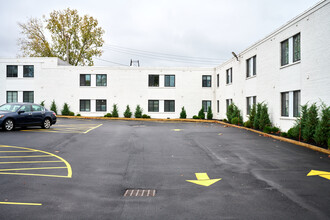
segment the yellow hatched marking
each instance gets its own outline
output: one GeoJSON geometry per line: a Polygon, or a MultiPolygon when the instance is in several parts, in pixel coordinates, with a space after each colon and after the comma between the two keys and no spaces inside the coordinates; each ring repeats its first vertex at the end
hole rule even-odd
{"type": "Polygon", "coordinates": [[[50,155],[34,155],[32,156],[0,156],[0,158],[25,158],[40,157],[53,157],[50,155]]]}
{"type": "Polygon", "coordinates": [[[36,170],[51,169],[64,169],[67,167],[40,167],[38,168],[22,168],[6,169],[0,169],[0,171],[8,171],[23,170],[36,170]]]}
{"type": "Polygon", "coordinates": [[[0,204],[15,205],[29,205],[36,206],[40,206],[43,204],[39,203],[26,203],[12,202],[0,202],[0,204]]]}
{"type": "Polygon", "coordinates": [[[58,161],[16,161],[4,162],[0,162],[0,164],[7,164],[20,163],[24,164],[31,163],[55,163],[62,162],[65,164],[68,173],[67,176],[53,175],[36,174],[18,173],[8,173],[0,172],[0,174],[4,174],[21,175],[26,175],[41,176],[54,177],[71,178],[72,176],[72,169],[69,163],[64,159],[56,155],[45,151],[32,149],[23,147],[19,147],[3,145],[0,145],[0,148],[13,148],[23,150],[27,150],[35,152],[39,152],[44,154],[49,155],[58,159],[60,160],[58,161]]]}

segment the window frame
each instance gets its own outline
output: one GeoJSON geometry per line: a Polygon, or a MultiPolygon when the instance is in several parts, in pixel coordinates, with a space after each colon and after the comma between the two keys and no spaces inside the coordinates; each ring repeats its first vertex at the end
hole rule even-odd
{"type": "MultiPolygon", "coordinates": [[[[18,91],[6,91],[6,103],[17,103],[18,101],[18,91]],[[8,102],[9,98],[8,100],[9,95],[8,97],[9,93],[16,93],[16,101],[14,101],[8,102]]],[[[14,97],[12,94],[11,97],[14,97]]]]}
{"type": "Polygon", "coordinates": [[[300,117],[301,107],[301,92],[300,90],[296,90],[294,91],[293,92],[293,117],[300,117]]]}
{"type": "Polygon", "coordinates": [[[34,103],[34,91],[23,91],[23,102],[26,103],[34,103]],[[26,101],[26,99],[27,95],[29,97],[27,99],[30,101],[26,101]],[[31,96],[32,93],[32,101],[30,100],[31,96]]]}
{"type": "Polygon", "coordinates": [[[80,74],[80,86],[86,87],[90,87],[91,85],[91,74],[80,74]],[[86,80],[86,76],[90,76],[89,77],[89,85],[86,85],[86,84],[87,81],[86,80]],[[82,78],[83,77],[85,78],[82,78]]]}
{"type": "Polygon", "coordinates": [[[96,86],[101,87],[106,87],[107,85],[107,74],[96,74],[96,86]],[[98,77],[100,76],[101,77],[101,81],[98,81],[98,77]],[[102,78],[102,76],[105,76],[105,79],[102,78]]]}
{"type": "Polygon", "coordinates": [[[226,70],[226,85],[228,85],[232,84],[232,80],[233,82],[232,77],[232,67],[226,70]]]}
{"type": "Polygon", "coordinates": [[[287,39],[281,42],[281,66],[284,66],[289,64],[289,39],[287,39]]]}
{"type": "Polygon", "coordinates": [[[18,65],[6,65],[6,77],[9,78],[17,78],[18,76],[18,65]],[[11,73],[13,72],[9,73],[10,66],[11,67],[15,67],[16,69],[16,73],[11,73]]]}
{"type": "Polygon", "coordinates": [[[226,113],[228,110],[229,104],[230,106],[233,102],[232,98],[228,98],[230,99],[226,99],[226,113]]]}
{"type": "Polygon", "coordinates": [[[212,86],[212,75],[202,75],[202,87],[205,88],[203,87],[207,88],[211,88],[212,86]]]}
{"type": "Polygon", "coordinates": [[[250,97],[246,97],[246,115],[250,115],[250,113],[254,105],[256,105],[256,96],[248,96],[250,97]]]}
{"type": "Polygon", "coordinates": [[[250,78],[256,76],[257,74],[256,67],[256,63],[257,55],[255,55],[246,60],[246,78],[250,78]],[[252,70],[251,68],[252,66],[252,70]]]}
{"type": "Polygon", "coordinates": [[[107,110],[107,100],[105,99],[97,99],[96,102],[96,112],[106,112],[107,110]],[[99,102],[104,102],[104,104],[99,104],[99,102]],[[103,111],[102,109],[102,105],[103,106],[105,107],[103,111]]]}
{"type": "Polygon", "coordinates": [[[175,87],[176,82],[175,81],[175,77],[176,79],[175,75],[164,75],[164,87],[175,87]],[[173,76],[173,85],[170,83],[172,82],[171,79],[173,76]],[[169,78],[169,80],[166,79],[169,78]]]}
{"type": "Polygon", "coordinates": [[[34,78],[34,65],[23,65],[23,77],[26,78],[34,78]],[[27,75],[31,73],[26,71],[29,70],[29,67],[32,67],[32,75],[27,75]]]}
{"type": "Polygon", "coordinates": [[[218,73],[217,75],[217,87],[219,87],[220,83],[220,77],[218,73]]]}
{"type": "Polygon", "coordinates": [[[89,99],[80,99],[79,102],[79,108],[80,112],[91,112],[91,100],[89,99]],[[86,103],[89,103],[89,110],[86,110],[86,107],[86,103]],[[83,110],[82,107],[82,106],[85,107],[83,110]],[[84,103],[83,105],[81,104],[84,103]]]}
{"type": "Polygon", "coordinates": [[[155,74],[149,74],[148,77],[148,86],[151,87],[159,87],[159,75],[155,74]],[[156,84],[155,82],[156,78],[158,82],[156,84]]]}
{"type": "Polygon", "coordinates": [[[164,100],[164,112],[175,112],[175,100],[164,100]],[[173,105],[170,104],[173,103],[173,105]],[[168,102],[168,107],[167,105],[168,102]]]}
{"type": "Polygon", "coordinates": [[[297,62],[301,60],[301,36],[299,32],[298,34],[297,34],[292,37],[293,39],[292,43],[293,45],[292,44],[293,50],[293,63],[297,62]],[[298,39],[298,44],[294,41],[297,39],[298,39]]]}
{"type": "Polygon", "coordinates": [[[148,112],[159,112],[159,100],[148,100],[148,112]],[[154,104],[157,103],[157,105],[154,104]]]}
{"type": "Polygon", "coordinates": [[[211,107],[212,110],[212,101],[210,100],[202,100],[202,107],[204,112],[207,112],[208,111],[208,107],[211,107]]]}
{"type": "Polygon", "coordinates": [[[289,92],[281,92],[281,117],[289,117],[290,113],[289,114],[290,107],[289,109],[290,103],[290,101],[289,92]]]}

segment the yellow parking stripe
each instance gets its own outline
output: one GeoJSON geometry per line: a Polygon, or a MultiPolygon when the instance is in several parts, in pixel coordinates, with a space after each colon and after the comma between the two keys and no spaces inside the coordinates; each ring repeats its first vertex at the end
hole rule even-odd
{"type": "Polygon", "coordinates": [[[0,172],[0,174],[13,175],[22,175],[33,176],[37,176],[50,177],[54,177],[67,178],[71,178],[71,177],[59,175],[53,175],[41,174],[25,173],[14,173],[0,172]]]}
{"type": "Polygon", "coordinates": [[[38,168],[22,168],[6,169],[0,169],[0,171],[8,171],[23,170],[35,170],[50,169],[64,169],[67,167],[40,167],[38,168]]]}
{"type": "Polygon", "coordinates": [[[32,150],[27,150],[25,151],[0,151],[0,153],[6,153],[19,152],[36,152],[32,150]]]}
{"type": "Polygon", "coordinates": [[[43,204],[39,203],[25,203],[11,202],[0,202],[0,204],[4,204],[15,205],[29,205],[36,206],[40,206],[43,204]]]}
{"type": "Polygon", "coordinates": [[[60,162],[64,162],[62,161],[13,161],[11,162],[0,162],[0,164],[4,164],[19,163],[51,163],[60,162]]]}
{"type": "Polygon", "coordinates": [[[24,158],[39,157],[53,157],[50,155],[34,155],[32,156],[0,156],[0,158],[24,158]]]}
{"type": "Polygon", "coordinates": [[[85,134],[92,130],[97,128],[103,125],[104,124],[100,124],[84,132],[85,134]]]}

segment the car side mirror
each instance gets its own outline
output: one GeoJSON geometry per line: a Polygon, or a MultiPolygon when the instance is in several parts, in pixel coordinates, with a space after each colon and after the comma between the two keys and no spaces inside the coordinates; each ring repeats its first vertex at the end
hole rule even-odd
{"type": "Polygon", "coordinates": [[[26,111],[18,111],[18,114],[21,114],[25,112],[26,111]]]}

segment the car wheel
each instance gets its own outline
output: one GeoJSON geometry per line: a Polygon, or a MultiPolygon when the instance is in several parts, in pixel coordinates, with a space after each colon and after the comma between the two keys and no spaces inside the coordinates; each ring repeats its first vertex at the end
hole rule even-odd
{"type": "Polygon", "coordinates": [[[50,119],[46,118],[43,123],[42,128],[47,129],[49,129],[51,127],[51,123],[50,119]]]}
{"type": "Polygon", "coordinates": [[[14,121],[11,119],[7,119],[4,123],[3,127],[4,129],[4,130],[8,131],[12,131],[14,128],[14,121]]]}

